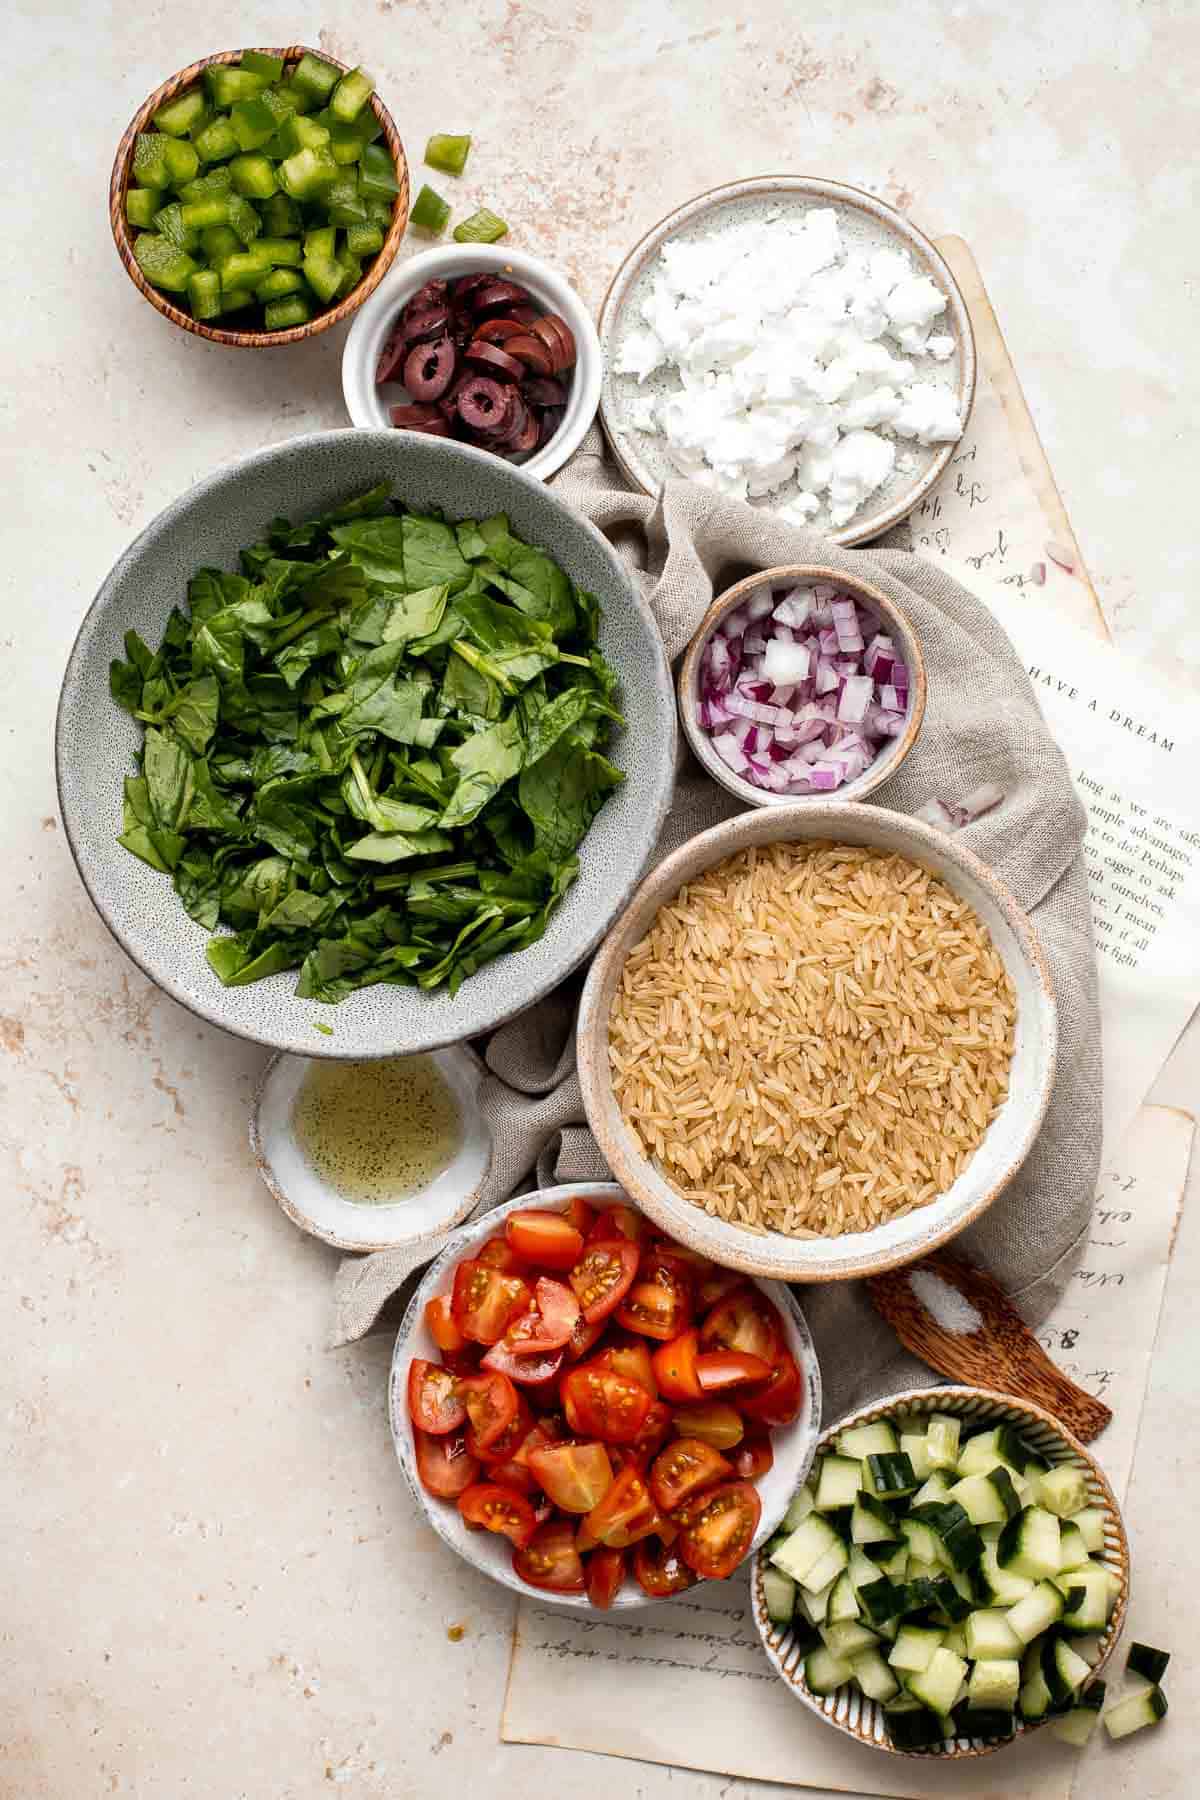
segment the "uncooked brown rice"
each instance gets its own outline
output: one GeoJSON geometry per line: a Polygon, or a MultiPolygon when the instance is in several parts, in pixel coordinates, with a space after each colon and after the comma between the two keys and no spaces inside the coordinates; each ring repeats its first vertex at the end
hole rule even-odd
{"type": "Polygon", "coordinates": [[[962,1173],[1007,1093],[1015,1020],[1014,992],[988,931],[973,909],[934,874],[901,855],[810,841],[740,851],[689,883],[664,907],[626,961],[609,1020],[609,1058],[616,1100],[644,1152],[679,1193],[711,1214],[759,1230],[814,1237],[868,1229],[930,1202],[962,1173]]]}

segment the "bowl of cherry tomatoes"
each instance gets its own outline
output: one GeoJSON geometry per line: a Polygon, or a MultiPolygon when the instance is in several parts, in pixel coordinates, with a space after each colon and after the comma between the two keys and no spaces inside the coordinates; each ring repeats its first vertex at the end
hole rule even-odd
{"type": "Polygon", "coordinates": [[[703,1580],[727,1578],[771,1534],[811,1463],[820,1429],[820,1375],[810,1332],[789,1287],[727,1270],[666,1237],[615,1183],[581,1183],[522,1195],[459,1230],[426,1272],[400,1326],[390,1371],[389,1414],[398,1459],[418,1504],[443,1540],[474,1567],[514,1591],[573,1609],[634,1607],[658,1602],[703,1580]]]}

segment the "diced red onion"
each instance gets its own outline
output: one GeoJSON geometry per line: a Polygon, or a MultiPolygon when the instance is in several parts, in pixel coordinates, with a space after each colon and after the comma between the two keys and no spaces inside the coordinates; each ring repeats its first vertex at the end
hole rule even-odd
{"type": "Polygon", "coordinates": [[[843,686],[838,705],[838,719],[846,723],[859,724],[863,722],[873,697],[874,684],[870,675],[849,675],[843,686]]]}
{"type": "Polygon", "coordinates": [[[814,606],[813,596],[809,590],[797,588],[789,592],[774,608],[773,616],[776,622],[782,625],[796,629],[803,627],[810,620],[814,606]]]}
{"type": "Polygon", "coordinates": [[[952,831],[957,828],[954,820],[946,807],[938,799],[929,799],[914,815],[917,819],[944,831],[952,831]]]}
{"type": "Polygon", "coordinates": [[[881,685],[878,690],[879,704],[882,709],[889,712],[897,712],[904,713],[907,709],[907,688],[900,689],[894,682],[881,685]]]}

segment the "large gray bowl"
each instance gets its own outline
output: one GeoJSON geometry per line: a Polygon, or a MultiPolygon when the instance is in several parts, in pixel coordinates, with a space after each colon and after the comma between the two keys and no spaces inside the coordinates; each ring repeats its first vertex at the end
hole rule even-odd
{"type": "Polygon", "coordinates": [[[123,948],[162,989],[203,1018],[249,1040],[306,1056],[369,1057],[424,1051],[490,1030],[542,997],[587,957],[632,893],[648,860],[670,800],[677,726],[671,678],[657,629],[620,560],[595,528],[574,514],[539,482],[480,451],[443,440],[390,431],[343,430],[300,437],[245,458],[202,481],[165,510],[134,542],[107,576],[81,626],[64,678],[56,727],[57,778],[64,824],[81,877],[98,911],[123,948]],[[109,697],[108,668],[130,626],[156,646],[172,605],[184,602],[187,580],[200,565],[235,567],[239,549],[259,539],[273,516],[304,519],[387,477],[396,498],[419,508],[439,508],[452,520],[507,511],[517,533],[552,554],[578,583],[598,595],[603,611],[601,647],[620,675],[622,708],[628,722],[610,752],[627,777],[601,810],[580,849],[580,873],[536,945],[498,958],[464,983],[457,995],[390,986],[370,987],[334,1007],[294,997],[295,970],[242,988],[223,988],[204,959],[208,933],[189,920],[169,881],[120,847],[123,778],[133,771],[139,728],[109,697]],[[333,1027],[329,1037],[313,1028],[317,1021],[333,1027]]]}

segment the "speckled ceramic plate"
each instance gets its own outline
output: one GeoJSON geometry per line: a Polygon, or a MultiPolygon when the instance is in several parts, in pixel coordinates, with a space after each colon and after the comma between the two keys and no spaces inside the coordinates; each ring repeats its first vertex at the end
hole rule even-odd
{"type": "MultiPolygon", "coordinates": [[[[1092,1677],[1100,1676],[1120,1636],[1126,1616],[1130,1587],[1130,1560],[1128,1544],[1116,1497],[1095,1460],[1078,1440],[1045,1411],[1029,1402],[970,1387],[935,1387],[908,1391],[850,1414],[823,1433],[817,1454],[828,1452],[841,1432],[856,1425],[906,1414],[951,1413],[975,1429],[1009,1422],[1048,1462],[1081,1468],[1088,1486],[1090,1504],[1100,1507],[1105,1515],[1102,1560],[1120,1584],[1106,1631],[1100,1636],[1092,1677]]],[[[884,1725],[882,1707],[848,1684],[823,1697],[815,1694],[805,1682],[802,1647],[792,1627],[782,1628],[768,1618],[762,1578],[767,1556],[760,1550],[751,1577],[751,1601],[755,1622],[771,1663],[792,1694],[828,1724],[868,1746],[888,1753],[941,1761],[981,1756],[1007,1746],[1013,1739],[954,1738],[927,1750],[898,1750],[891,1742],[884,1725]]],[[[1024,1736],[1048,1720],[1035,1724],[1017,1723],[1015,1736],[1024,1736]]]]}
{"type": "MultiPolygon", "coordinates": [[[[976,364],[973,334],[966,305],[952,272],[931,241],[904,216],[872,195],[846,184],[813,177],[779,175],[758,177],[714,188],[694,198],[655,225],[630,252],[614,277],[600,312],[599,329],[604,369],[599,415],[613,452],[629,480],[648,493],[656,492],[665,480],[680,477],[662,437],[635,428],[629,412],[638,393],[666,394],[680,387],[677,375],[662,369],[640,384],[635,376],[614,372],[627,333],[640,325],[640,305],[652,278],[652,266],[664,241],[710,237],[749,219],[762,220],[784,211],[834,208],[845,237],[869,248],[892,248],[907,253],[919,273],[927,275],[947,297],[947,307],[934,326],[955,338],[955,355],[941,364],[924,357],[917,365],[920,375],[955,390],[964,430],[974,396],[976,364]]],[[[944,472],[955,449],[953,442],[926,447],[901,440],[897,449],[911,466],[896,469],[846,526],[833,531],[821,514],[812,520],[812,528],[845,545],[874,539],[910,512],[944,472]]],[[[793,480],[775,493],[750,503],[768,510],[795,497],[798,488],[793,480]]]]}
{"type": "MultiPolygon", "coordinates": [[[[494,1235],[511,1212],[524,1209],[563,1210],[570,1198],[577,1195],[599,1210],[630,1198],[614,1183],[578,1183],[553,1187],[517,1197],[464,1226],[429,1267],[408,1306],[395,1342],[389,1384],[389,1415],[396,1454],[414,1499],[442,1540],[480,1572],[529,1599],[535,1592],[513,1572],[510,1546],[505,1538],[467,1527],[453,1503],[440,1501],[423,1488],[416,1470],[412,1430],[407,1407],[408,1372],[414,1356],[436,1361],[440,1355],[424,1320],[425,1305],[432,1297],[450,1291],[454,1267],[481,1241],[494,1235]]],[[[804,1480],[814,1456],[821,1416],[821,1379],[815,1349],[804,1315],[788,1287],[762,1282],[762,1289],[783,1317],[788,1347],[803,1376],[804,1398],[800,1412],[790,1425],[772,1430],[773,1466],[757,1482],[762,1509],[753,1548],[763,1544],[777,1525],[794,1493],[804,1480]]],[[[646,1593],[629,1578],[613,1603],[619,1610],[670,1603],[646,1593]]],[[[537,1604],[584,1612],[592,1610],[587,1596],[536,1591],[537,1604]]]]}
{"type": "Polygon", "coordinates": [[[346,430],[300,437],[244,458],[193,486],[143,531],[108,575],[81,626],[64,678],[55,731],[60,808],[73,854],[92,901],[124,949],[161,988],[203,1018],[244,1038],[306,1056],[371,1057],[432,1049],[486,1032],[527,1007],[560,982],[591,952],[635,886],[656,841],[673,784],[676,720],[672,683],[657,628],[619,559],[599,532],[534,479],[471,447],[407,433],[346,430]],[[550,553],[602,606],[601,646],[620,676],[626,724],[610,752],[627,777],[598,814],[580,849],[580,872],[538,943],[486,965],[454,994],[380,985],[355,994],[335,1008],[295,997],[295,971],[243,987],[223,988],[204,958],[208,934],[183,911],[169,881],[120,847],[123,778],[133,771],[139,728],[109,697],[108,667],[131,626],[157,646],[172,605],[184,603],[187,580],[200,565],[234,568],[240,548],[260,538],[272,517],[307,518],[384,479],[392,479],[394,496],[418,508],[442,509],[451,520],[507,512],[517,533],[550,553]]]}

